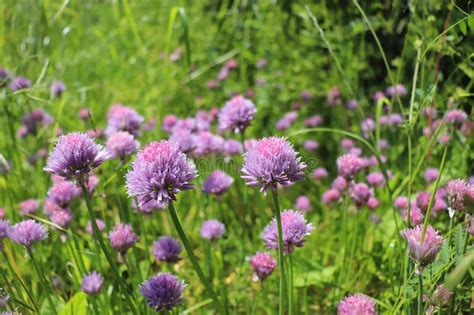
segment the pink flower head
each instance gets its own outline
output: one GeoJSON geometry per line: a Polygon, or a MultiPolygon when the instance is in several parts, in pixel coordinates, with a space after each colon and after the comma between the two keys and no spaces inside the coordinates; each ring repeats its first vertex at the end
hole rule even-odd
{"type": "Polygon", "coordinates": [[[232,139],[227,139],[224,144],[223,151],[224,155],[228,156],[237,155],[241,154],[243,151],[242,145],[239,141],[232,139]]]}
{"type": "MultiPolygon", "coordinates": [[[[96,219],[96,224],[98,228],[99,232],[100,232],[104,231],[105,227],[106,227],[104,222],[102,220],[98,219],[96,219]]],[[[89,221],[86,226],[86,232],[91,235],[93,235],[93,229],[91,221],[89,221]]]]}
{"type": "Polygon", "coordinates": [[[72,200],[81,194],[81,193],[77,186],[73,182],[65,180],[60,182],[54,183],[52,187],[48,191],[48,199],[62,207],[66,207],[72,200]]]}
{"type": "Polygon", "coordinates": [[[258,279],[262,281],[268,277],[272,273],[276,267],[277,263],[275,259],[267,252],[258,252],[253,256],[251,257],[249,261],[254,272],[258,279]]]}
{"type": "Polygon", "coordinates": [[[343,192],[348,186],[348,182],[341,176],[339,176],[335,178],[331,185],[331,188],[334,189],[339,190],[337,191],[343,192]]]}
{"type": "Polygon", "coordinates": [[[340,175],[347,179],[351,179],[354,178],[357,173],[364,167],[364,163],[363,160],[356,156],[351,154],[346,154],[339,157],[336,162],[339,174],[340,175]]]}
{"type": "Polygon", "coordinates": [[[366,178],[369,185],[373,187],[381,187],[384,185],[385,181],[383,174],[380,172],[371,172],[373,173],[369,173],[366,178]]]}
{"type": "Polygon", "coordinates": [[[340,302],[337,307],[337,311],[338,315],[377,315],[375,304],[373,300],[369,297],[363,294],[355,294],[346,297],[340,302]]]}
{"type": "Polygon", "coordinates": [[[278,184],[285,186],[297,181],[303,180],[304,176],[303,172],[306,166],[291,145],[285,138],[269,137],[260,140],[244,154],[244,164],[242,168],[242,178],[246,181],[248,186],[261,186],[261,192],[265,191],[269,188],[276,189],[278,184]]]}
{"type": "Polygon", "coordinates": [[[357,207],[360,207],[366,204],[371,196],[372,195],[370,190],[368,186],[364,183],[356,183],[350,187],[350,195],[351,199],[357,207]]]}
{"type": "Polygon", "coordinates": [[[306,119],[305,118],[304,125],[306,127],[316,127],[322,124],[323,120],[321,116],[319,115],[315,115],[310,117],[306,119]]]}
{"type": "Polygon", "coordinates": [[[310,151],[310,152],[314,151],[319,147],[319,143],[317,141],[313,140],[308,140],[304,142],[304,146],[305,150],[310,151]]]}
{"type": "Polygon", "coordinates": [[[310,100],[311,100],[312,96],[311,92],[308,90],[303,90],[300,95],[301,99],[306,102],[310,100]]]}
{"type": "MultiPolygon", "coordinates": [[[[281,214],[282,231],[283,241],[283,251],[285,254],[289,254],[293,252],[295,247],[302,247],[306,238],[314,228],[311,223],[307,223],[303,215],[299,211],[289,210],[284,210],[281,214]]],[[[278,236],[276,219],[274,218],[265,228],[262,234],[262,237],[266,244],[267,248],[272,248],[278,251],[278,236]]]]}
{"type": "Polygon", "coordinates": [[[30,220],[22,221],[10,227],[7,233],[8,237],[14,242],[29,248],[33,245],[32,244],[38,241],[43,240],[47,237],[48,233],[46,227],[41,224],[36,222],[35,220],[29,219],[30,220]]]}
{"type": "Polygon", "coordinates": [[[226,231],[225,226],[224,224],[217,220],[206,220],[202,225],[200,230],[200,234],[204,239],[208,239],[209,240],[214,241],[220,238],[224,235],[226,231]]]}
{"type": "Polygon", "coordinates": [[[385,97],[385,96],[384,92],[380,91],[376,91],[373,96],[373,98],[376,103],[378,102],[385,97]]]}
{"type": "Polygon", "coordinates": [[[374,197],[370,197],[367,202],[367,207],[372,210],[373,210],[379,207],[380,203],[378,199],[374,197]]]}
{"type": "Polygon", "coordinates": [[[319,167],[314,170],[312,175],[316,180],[320,180],[325,178],[329,176],[329,175],[327,171],[324,167],[319,167]]]}
{"type": "Polygon", "coordinates": [[[355,146],[354,142],[352,140],[348,138],[343,138],[345,139],[342,139],[340,144],[343,149],[347,151],[348,150],[349,150],[355,146]]]}
{"type": "Polygon", "coordinates": [[[216,170],[210,174],[203,184],[202,191],[208,193],[217,195],[221,195],[228,190],[234,181],[233,177],[229,176],[224,171],[216,170]]]}
{"type": "Polygon", "coordinates": [[[294,207],[298,210],[299,210],[303,213],[305,213],[311,210],[311,204],[310,200],[307,196],[301,195],[296,200],[295,205],[294,207]]]}
{"type": "Polygon", "coordinates": [[[424,178],[427,183],[433,183],[437,178],[439,173],[437,168],[429,168],[425,171],[424,176],[424,178]]]}
{"type": "Polygon", "coordinates": [[[342,102],[342,97],[340,89],[336,86],[333,86],[328,92],[327,99],[328,105],[332,107],[333,106],[340,105],[342,102]]]}
{"type": "Polygon", "coordinates": [[[123,159],[127,157],[136,152],[139,146],[139,142],[135,140],[134,136],[127,132],[123,131],[120,131],[115,133],[110,136],[107,142],[106,148],[112,159],[117,159],[115,158],[123,159]]]}
{"type": "Polygon", "coordinates": [[[90,109],[88,108],[81,108],[79,112],[79,114],[78,114],[80,119],[85,121],[89,119],[91,115],[90,109]]]}
{"type": "Polygon", "coordinates": [[[39,209],[40,205],[38,201],[39,200],[31,199],[27,199],[20,203],[20,213],[23,215],[32,214],[34,213],[39,209]]]}
{"type": "Polygon", "coordinates": [[[474,200],[474,186],[469,184],[463,179],[456,179],[448,181],[445,187],[446,191],[446,195],[449,207],[453,210],[458,210],[462,211],[466,210],[466,204],[470,201],[474,200]]]}
{"type": "Polygon", "coordinates": [[[358,106],[358,101],[354,99],[350,100],[346,103],[346,108],[350,110],[355,110],[358,106]]]}
{"type": "Polygon", "coordinates": [[[135,136],[140,135],[140,127],[144,120],[144,118],[140,115],[133,109],[129,107],[125,106],[121,104],[114,104],[110,109],[107,115],[108,121],[108,125],[105,132],[108,137],[119,131],[125,131],[135,136]]]}
{"type": "Polygon", "coordinates": [[[408,206],[408,199],[404,196],[400,196],[396,198],[394,202],[394,206],[399,209],[406,209],[408,206]]]}
{"type": "MultiPolygon", "coordinates": [[[[415,226],[423,223],[424,217],[423,213],[419,207],[417,206],[416,202],[412,201],[411,203],[410,210],[410,224],[411,226],[415,226]]],[[[403,209],[402,208],[401,212],[405,222],[408,222],[408,207],[403,209]]]]}
{"type": "Polygon", "coordinates": [[[221,110],[218,116],[218,126],[220,131],[230,130],[236,133],[243,133],[250,124],[253,119],[257,111],[255,105],[249,100],[244,98],[243,96],[237,95],[227,102],[221,110]]]}
{"type": "Polygon", "coordinates": [[[455,124],[460,125],[465,121],[467,120],[467,113],[461,110],[452,110],[446,113],[446,118],[445,118],[448,123],[452,123],[455,124]]]}
{"type": "Polygon", "coordinates": [[[427,227],[425,236],[423,241],[421,241],[421,237],[423,228],[422,224],[410,229],[405,229],[401,231],[401,236],[407,240],[409,248],[409,252],[412,259],[423,267],[433,262],[443,242],[443,238],[439,234],[439,232],[430,226],[427,227]]]}
{"type": "Polygon", "coordinates": [[[164,131],[171,133],[174,127],[178,122],[179,119],[174,115],[168,115],[163,118],[162,129],[164,131]]]}
{"type": "Polygon", "coordinates": [[[52,212],[49,217],[51,221],[52,222],[63,228],[67,228],[72,221],[73,217],[73,216],[72,212],[68,209],[60,209],[60,210],[52,212]]]}
{"type": "Polygon", "coordinates": [[[189,153],[193,151],[196,147],[196,135],[192,133],[189,129],[182,129],[178,128],[174,130],[173,131],[170,137],[170,141],[171,141],[177,144],[181,152],[188,154],[189,153]]]}
{"type": "Polygon", "coordinates": [[[339,190],[335,189],[330,189],[323,193],[322,198],[322,203],[327,204],[334,203],[339,201],[341,197],[341,193],[339,190]]]}
{"type": "Polygon", "coordinates": [[[111,243],[112,248],[122,254],[123,254],[137,242],[138,236],[134,232],[130,224],[117,224],[117,226],[111,231],[109,235],[109,239],[111,243]]]}

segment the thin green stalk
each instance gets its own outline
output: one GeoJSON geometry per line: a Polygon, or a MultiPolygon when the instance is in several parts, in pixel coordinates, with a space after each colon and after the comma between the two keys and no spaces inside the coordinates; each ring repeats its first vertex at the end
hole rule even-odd
{"type": "Polygon", "coordinates": [[[98,243],[108,262],[112,270],[113,275],[123,290],[123,294],[129,303],[133,313],[136,313],[136,307],[132,296],[131,298],[129,294],[125,285],[121,280],[120,274],[118,269],[112,257],[105,244],[103,237],[98,228],[95,215],[93,211],[89,193],[85,185],[83,177],[79,177],[78,180],[80,186],[84,197],[91,221],[92,228],[95,241],[98,243]]]}
{"type": "Polygon", "coordinates": [[[283,315],[284,311],[285,297],[285,271],[284,262],[283,247],[282,226],[280,208],[278,197],[278,193],[275,189],[272,192],[275,213],[276,217],[278,234],[278,264],[280,272],[279,300],[279,315],[283,315]]]}
{"type": "Polygon", "coordinates": [[[422,315],[423,313],[423,282],[422,273],[421,270],[418,276],[418,302],[417,315],[422,315]]]}
{"type": "Polygon", "coordinates": [[[292,315],[293,313],[293,269],[292,254],[288,255],[289,272],[288,279],[289,279],[288,283],[288,315],[292,315]]]}
{"type": "MultiPolygon", "coordinates": [[[[38,265],[30,248],[26,248],[30,258],[34,266],[36,272],[42,283],[43,288],[45,287],[48,282],[41,271],[41,270],[38,265]]],[[[49,304],[50,304],[54,314],[58,314],[56,307],[51,298],[51,296],[48,292],[46,295],[49,304]]],[[[48,286],[48,291],[50,289],[48,286]]]]}
{"type": "Polygon", "coordinates": [[[182,227],[180,220],[174,207],[171,201],[168,208],[174,225],[189,257],[194,269],[196,272],[201,282],[204,286],[206,290],[209,295],[213,300],[216,306],[220,309],[223,314],[225,314],[225,308],[215,292],[212,288],[212,286],[207,279],[202,271],[196,258],[193,252],[192,248],[188,239],[182,227]]]}

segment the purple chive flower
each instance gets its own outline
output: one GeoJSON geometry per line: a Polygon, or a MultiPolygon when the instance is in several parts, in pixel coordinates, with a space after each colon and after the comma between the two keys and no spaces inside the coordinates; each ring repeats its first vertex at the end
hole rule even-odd
{"type": "Polygon", "coordinates": [[[5,215],[5,209],[4,208],[0,208],[0,219],[3,219],[5,215]]]}
{"type": "Polygon", "coordinates": [[[314,151],[319,147],[319,143],[316,141],[312,140],[308,140],[304,142],[304,146],[305,150],[310,151],[310,152],[314,151]]]}
{"type": "Polygon", "coordinates": [[[343,149],[347,151],[351,149],[356,145],[354,143],[351,139],[345,138],[343,139],[342,139],[340,144],[343,149]]]}
{"type": "Polygon", "coordinates": [[[366,204],[371,196],[371,193],[369,187],[364,183],[356,183],[350,187],[350,195],[351,199],[357,207],[360,207],[366,204]]]}
{"type": "Polygon", "coordinates": [[[367,183],[371,186],[374,187],[382,187],[384,184],[385,180],[383,174],[380,172],[372,172],[366,176],[367,183]]]}
{"type": "Polygon", "coordinates": [[[42,240],[46,238],[48,234],[47,230],[45,226],[31,219],[22,221],[10,227],[7,233],[8,237],[14,242],[29,248],[31,247],[33,243],[42,240]]]}
{"type": "Polygon", "coordinates": [[[201,131],[195,138],[196,147],[193,153],[197,156],[203,156],[214,153],[219,153],[222,149],[224,144],[224,140],[222,137],[214,135],[208,131],[201,131]]]}
{"type": "Polygon", "coordinates": [[[56,211],[54,211],[49,215],[50,221],[58,225],[63,228],[67,228],[72,221],[73,217],[73,216],[72,212],[68,209],[63,209],[56,211]]]}
{"type": "Polygon", "coordinates": [[[234,181],[233,177],[229,176],[223,171],[218,170],[211,173],[203,183],[202,191],[208,193],[220,195],[227,191],[234,181]]]}
{"type": "Polygon", "coordinates": [[[156,128],[157,120],[156,118],[150,118],[144,123],[143,128],[146,131],[152,131],[156,128]]]}
{"type": "Polygon", "coordinates": [[[388,117],[388,122],[390,126],[394,126],[399,125],[402,123],[403,123],[403,118],[400,114],[394,113],[388,117]]]}
{"type": "Polygon", "coordinates": [[[254,256],[250,257],[249,261],[256,277],[262,281],[266,279],[275,269],[277,264],[276,260],[267,252],[257,252],[254,256]]]}
{"type": "Polygon", "coordinates": [[[278,184],[285,186],[303,179],[303,171],[306,167],[305,163],[301,162],[296,151],[294,150],[292,146],[285,138],[271,137],[259,140],[256,144],[247,151],[244,157],[244,164],[242,168],[242,178],[246,181],[248,186],[261,186],[261,192],[265,191],[269,188],[276,189],[278,184]]]}
{"type": "Polygon", "coordinates": [[[48,191],[48,199],[62,207],[66,206],[75,198],[81,194],[81,193],[77,186],[73,182],[69,181],[62,181],[60,182],[54,183],[52,187],[48,191]]]}
{"type": "Polygon", "coordinates": [[[394,202],[394,206],[399,209],[406,209],[408,206],[408,199],[404,196],[400,196],[396,198],[394,202]]]}
{"type": "Polygon", "coordinates": [[[340,175],[346,179],[351,179],[364,167],[364,163],[362,159],[354,155],[350,154],[346,154],[339,157],[336,162],[338,170],[339,175],[340,175]]]}
{"type": "Polygon", "coordinates": [[[74,178],[86,175],[93,169],[97,167],[104,162],[108,155],[104,150],[102,146],[95,143],[93,139],[83,133],[74,132],[59,137],[58,141],[50,155],[46,167],[43,169],[47,172],[67,178],[74,178]]]}
{"type": "Polygon", "coordinates": [[[306,196],[302,195],[297,198],[294,207],[298,210],[299,210],[303,213],[305,213],[311,210],[311,204],[310,199],[306,196]]]}
{"type": "Polygon", "coordinates": [[[197,144],[196,139],[196,135],[191,132],[190,130],[186,129],[175,129],[172,133],[170,137],[170,141],[175,142],[178,146],[181,152],[186,153],[186,154],[190,153],[195,149],[197,144]]]}
{"type": "Polygon", "coordinates": [[[458,179],[448,181],[445,187],[448,204],[449,207],[452,211],[457,210],[463,211],[466,210],[466,204],[469,199],[474,199],[474,193],[473,195],[474,187],[468,184],[465,180],[458,179]]]}
{"type": "Polygon", "coordinates": [[[139,142],[135,140],[135,138],[130,133],[121,131],[123,132],[117,132],[110,136],[106,144],[106,148],[112,159],[113,158],[117,158],[124,159],[132,154],[136,152],[139,146],[139,142]]]}
{"type": "Polygon", "coordinates": [[[268,63],[267,59],[263,58],[262,58],[258,60],[255,66],[256,66],[257,69],[260,69],[265,67],[268,63]]]}
{"type": "Polygon", "coordinates": [[[338,87],[335,86],[330,89],[328,93],[327,98],[328,105],[332,107],[333,106],[340,105],[342,102],[342,97],[341,92],[338,87]]]}
{"type": "Polygon", "coordinates": [[[0,87],[5,87],[10,80],[11,76],[8,70],[2,67],[0,67],[0,87]]]}
{"type": "Polygon", "coordinates": [[[410,229],[405,229],[401,231],[401,236],[407,240],[409,248],[409,252],[412,259],[423,267],[433,262],[443,242],[443,238],[439,234],[439,232],[430,226],[427,227],[425,236],[423,242],[421,242],[421,236],[423,228],[422,224],[410,229]]]}
{"type": "Polygon", "coordinates": [[[153,256],[159,261],[163,261],[168,263],[172,263],[177,262],[180,258],[179,256],[182,250],[181,244],[175,239],[171,237],[167,236],[163,236],[158,239],[154,244],[152,251],[153,256]]]}
{"type": "Polygon", "coordinates": [[[275,128],[280,131],[283,131],[287,129],[291,126],[292,123],[288,120],[284,118],[283,118],[279,120],[278,120],[275,125],[275,128]]]}
{"type": "Polygon", "coordinates": [[[376,103],[378,102],[385,97],[385,94],[381,91],[376,91],[373,96],[373,98],[376,103]]]}
{"type": "Polygon", "coordinates": [[[156,200],[151,200],[145,203],[138,207],[135,200],[132,200],[132,206],[136,211],[140,211],[143,214],[147,215],[152,213],[156,210],[163,210],[159,205],[156,200]]]}
{"type": "Polygon", "coordinates": [[[40,205],[38,201],[39,200],[31,199],[27,199],[20,203],[20,213],[23,215],[32,214],[34,213],[39,209],[40,205]]]}
{"type": "Polygon", "coordinates": [[[217,88],[219,84],[217,80],[208,80],[206,84],[208,89],[213,89],[217,88]]]}
{"type": "Polygon", "coordinates": [[[239,141],[232,139],[230,139],[225,141],[223,151],[224,155],[228,156],[237,155],[241,154],[243,152],[243,148],[241,143],[239,141]]]}
{"type": "Polygon", "coordinates": [[[338,315],[377,315],[375,304],[373,300],[369,297],[363,294],[359,293],[345,297],[342,301],[340,301],[337,307],[337,311],[338,315]]]}
{"type": "Polygon", "coordinates": [[[362,122],[360,126],[361,130],[366,138],[369,136],[370,131],[373,131],[375,128],[375,122],[372,118],[368,118],[363,121],[362,122]]]}
{"type": "Polygon", "coordinates": [[[66,85],[61,81],[54,81],[51,86],[50,91],[52,96],[53,95],[55,97],[59,97],[64,93],[66,89],[66,85]]]}
{"type": "Polygon", "coordinates": [[[329,176],[328,172],[327,171],[324,167],[319,167],[314,170],[312,175],[316,180],[320,180],[325,178],[329,176]]]}
{"type": "MultiPolygon", "coordinates": [[[[7,234],[10,227],[10,224],[8,220],[0,220],[0,242],[3,238],[7,237],[7,234]]],[[[0,244],[0,249],[1,247],[1,242],[0,244]]]]}
{"type": "Polygon", "coordinates": [[[214,241],[218,239],[224,235],[226,231],[225,226],[224,224],[217,220],[206,220],[202,225],[200,230],[200,234],[204,239],[208,239],[209,240],[214,241]]]}
{"type": "Polygon", "coordinates": [[[325,204],[329,204],[334,203],[339,201],[341,197],[341,193],[339,190],[335,189],[330,189],[323,193],[322,198],[322,203],[325,204]]]}
{"type": "Polygon", "coordinates": [[[237,95],[227,102],[221,110],[218,116],[218,123],[220,131],[230,130],[236,133],[243,133],[244,131],[250,124],[253,119],[256,112],[257,111],[255,105],[249,100],[239,95],[237,95]]]}
{"type": "Polygon", "coordinates": [[[86,121],[91,117],[91,114],[90,109],[86,108],[81,108],[78,115],[81,120],[86,121]]]}
{"type": "Polygon", "coordinates": [[[349,101],[346,104],[346,108],[350,110],[355,110],[358,106],[358,101],[354,99],[349,101]]]}
{"type": "MultiPolygon", "coordinates": [[[[295,211],[290,209],[291,210],[284,210],[281,214],[283,245],[283,250],[285,254],[289,254],[293,252],[295,247],[303,247],[305,237],[314,229],[311,223],[307,223],[303,215],[299,211],[295,211]]],[[[267,248],[272,248],[278,251],[278,236],[276,219],[274,218],[265,228],[262,234],[262,236],[267,248]]]]}
{"type": "Polygon", "coordinates": [[[407,91],[404,85],[402,84],[397,84],[394,86],[390,86],[386,88],[385,94],[391,98],[392,98],[396,95],[398,95],[400,97],[402,97],[406,95],[407,93],[407,91]]]}
{"type": "Polygon", "coordinates": [[[343,192],[348,186],[348,182],[341,176],[339,176],[335,178],[331,185],[331,188],[334,189],[339,190],[337,191],[343,192]]]}
{"type": "MultiPolygon", "coordinates": [[[[104,222],[101,220],[100,219],[96,219],[96,223],[99,231],[100,232],[104,231],[105,227],[106,227],[104,222]]],[[[89,221],[86,226],[86,231],[88,234],[93,235],[93,230],[92,226],[91,221],[89,221]]]]}
{"type": "Polygon", "coordinates": [[[90,295],[95,295],[99,294],[103,286],[104,279],[102,275],[100,273],[93,271],[93,272],[83,276],[81,287],[82,291],[90,295]]]}
{"type": "Polygon", "coordinates": [[[24,89],[31,87],[31,82],[29,79],[20,76],[15,78],[11,81],[9,86],[12,91],[16,91],[24,89]]]}
{"type": "Polygon", "coordinates": [[[189,182],[197,176],[195,166],[189,162],[185,154],[179,151],[177,145],[169,141],[151,142],[142,150],[138,154],[132,165],[132,169],[127,173],[126,177],[128,193],[129,197],[137,197],[140,206],[152,200],[156,201],[161,209],[167,207],[170,201],[176,200],[176,194],[184,190],[188,190],[195,187],[189,182]]]}
{"type": "MultiPolygon", "coordinates": [[[[423,223],[424,217],[424,216],[421,210],[417,205],[416,202],[411,202],[410,211],[410,224],[411,226],[415,226],[423,223]]],[[[408,208],[405,208],[400,210],[405,222],[408,222],[408,208]]]]}
{"type": "Polygon", "coordinates": [[[301,99],[306,102],[310,100],[312,98],[312,94],[311,93],[309,90],[303,90],[300,95],[301,99]]]}
{"type": "Polygon", "coordinates": [[[139,291],[145,298],[148,305],[158,312],[164,309],[171,310],[182,302],[183,298],[182,293],[185,287],[185,283],[170,273],[160,273],[150,278],[141,284],[139,291]]]}
{"type": "Polygon", "coordinates": [[[321,116],[319,115],[315,115],[308,118],[304,121],[304,126],[307,127],[316,127],[322,124],[323,120],[321,116]]]}
{"type": "Polygon", "coordinates": [[[378,199],[374,197],[370,197],[367,202],[367,207],[372,210],[373,210],[379,207],[380,203],[378,199]]]}
{"type": "Polygon", "coordinates": [[[123,254],[137,242],[138,236],[134,232],[130,224],[117,224],[115,228],[109,233],[109,239],[111,243],[112,248],[122,254],[123,254]]]}
{"type": "Polygon", "coordinates": [[[416,203],[419,208],[424,211],[428,211],[427,210],[431,196],[432,195],[428,192],[422,191],[420,192],[419,192],[417,196],[416,203]]]}
{"type": "Polygon", "coordinates": [[[447,111],[445,120],[449,123],[452,123],[460,125],[465,121],[466,121],[468,117],[466,113],[467,112],[465,112],[461,110],[452,110],[448,112],[447,111]]]}
{"type": "Polygon", "coordinates": [[[114,104],[110,109],[107,115],[108,121],[108,125],[105,132],[108,137],[119,131],[125,131],[135,136],[140,135],[140,127],[144,120],[144,118],[131,108],[120,104],[114,104]]]}

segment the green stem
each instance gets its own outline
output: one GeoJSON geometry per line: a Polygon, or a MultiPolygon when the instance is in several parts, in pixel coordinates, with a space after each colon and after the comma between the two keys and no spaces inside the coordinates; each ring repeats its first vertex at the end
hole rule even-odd
{"type": "Polygon", "coordinates": [[[212,288],[212,286],[206,278],[199,265],[197,259],[194,254],[189,241],[182,227],[180,220],[174,207],[172,201],[169,204],[169,211],[174,225],[189,257],[194,268],[201,282],[204,286],[209,295],[213,300],[216,306],[220,309],[223,314],[225,314],[225,308],[215,292],[212,288]]]}
{"type": "Polygon", "coordinates": [[[136,308],[135,304],[128,291],[125,285],[121,280],[120,276],[119,271],[109,251],[108,250],[101,233],[100,232],[96,222],[96,218],[93,210],[89,193],[85,185],[83,177],[79,177],[78,180],[80,186],[84,197],[90,218],[93,232],[94,238],[98,243],[108,262],[112,270],[114,277],[121,287],[123,291],[124,295],[132,309],[132,313],[136,313],[136,308]]]}
{"type": "Polygon", "coordinates": [[[422,273],[421,270],[418,276],[418,304],[417,315],[422,315],[423,313],[423,284],[422,273]]]}
{"type": "Polygon", "coordinates": [[[281,218],[280,207],[278,199],[278,193],[275,189],[272,192],[275,213],[276,217],[278,234],[278,264],[280,272],[279,300],[279,315],[283,315],[284,311],[285,297],[285,274],[284,261],[283,244],[282,225],[281,218]]]}
{"type": "MultiPolygon", "coordinates": [[[[38,265],[30,248],[26,248],[30,258],[34,266],[36,272],[42,283],[43,288],[45,287],[48,282],[41,271],[41,270],[38,265]]],[[[51,298],[51,296],[48,291],[48,293],[46,295],[49,305],[50,304],[54,314],[58,314],[56,307],[51,298]]]]}
{"type": "Polygon", "coordinates": [[[289,256],[288,254],[289,273],[288,280],[289,278],[288,285],[288,315],[292,315],[293,313],[293,266],[291,253],[289,256]]]}

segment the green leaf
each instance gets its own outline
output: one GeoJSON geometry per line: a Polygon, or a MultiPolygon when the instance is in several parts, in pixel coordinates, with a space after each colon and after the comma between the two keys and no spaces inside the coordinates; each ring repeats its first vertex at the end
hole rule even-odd
{"type": "Polygon", "coordinates": [[[60,313],[60,315],[86,315],[87,313],[87,295],[83,292],[78,292],[69,300],[63,308],[60,313]]]}
{"type": "Polygon", "coordinates": [[[455,232],[454,238],[454,242],[456,253],[456,265],[458,265],[463,256],[463,250],[464,244],[463,231],[461,228],[457,228],[455,232]]]}

